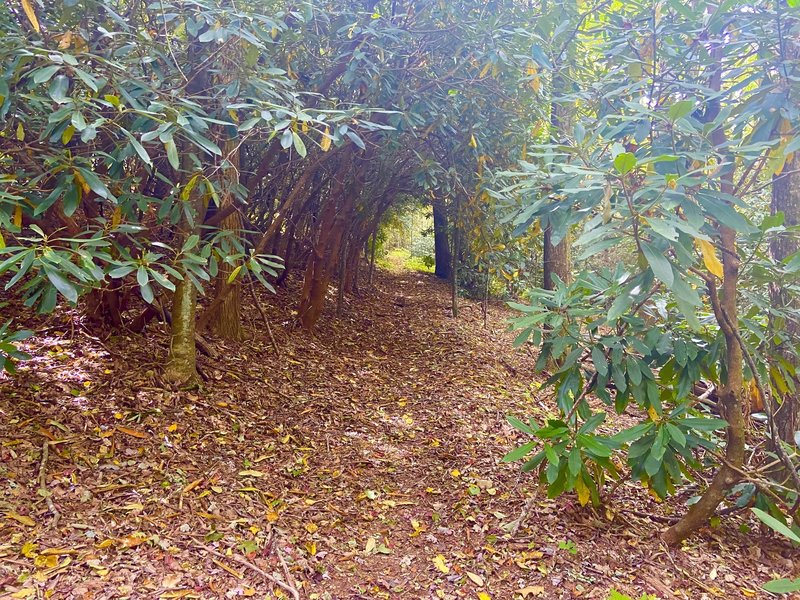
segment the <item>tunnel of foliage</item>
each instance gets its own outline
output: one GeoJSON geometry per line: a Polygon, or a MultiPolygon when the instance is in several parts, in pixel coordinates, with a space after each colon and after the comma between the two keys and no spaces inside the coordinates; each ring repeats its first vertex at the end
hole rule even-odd
{"type": "MultiPolygon", "coordinates": [[[[490,290],[513,298],[520,343],[540,346],[539,366],[556,390],[551,420],[511,421],[530,440],[507,456],[537,474],[552,496],[574,491],[581,504],[601,502],[606,482],[630,476],[664,498],[688,480],[711,480],[665,537],[675,544],[706,523],[724,502],[734,509],[753,506],[766,522],[798,541],[797,451],[798,221],[800,214],[800,17],[797,0],[696,2],[392,1],[60,0],[14,0],[0,9],[0,178],[0,274],[7,292],[44,314],[64,305],[78,306],[88,327],[142,331],[153,318],[170,323],[172,341],[163,377],[168,385],[197,386],[196,353],[206,334],[241,340],[240,303],[253,284],[273,289],[293,273],[303,281],[297,302],[296,325],[310,331],[323,312],[333,284],[341,297],[358,294],[385,224],[407,204],[431,210],[436,275],[451,280],[455,317],[460,287],[488,298],[490,290]],[[613,435],[600,433],[607,411],[621,412],[638,406],[642,423],[613,435]],[[752,426],[750,410],[764,411],[766,425],[752,426]]],[[[24,323],[8,322],[0,330],[0,347],[7,371],[26,356],[15,345],[29,335],[24,323]]]]}

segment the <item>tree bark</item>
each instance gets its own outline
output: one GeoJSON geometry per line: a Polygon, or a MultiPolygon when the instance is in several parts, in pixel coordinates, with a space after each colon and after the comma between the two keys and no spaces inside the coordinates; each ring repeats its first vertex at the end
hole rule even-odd
{"type": "Polygon", "coordinates": [[[552,241],[552,231],[550,225],[543,231],[543,287],[547,290],[553,290],[555,287],[555,280],[552,275],[558,276],[564,283],[569,284],[571,281],[569,234],[557,244],[553,246],[552,241]]]}
{"type": "Polygon", "coordinates": [[[448,280],[451,278],[452,264],[452,253],[451,255],[448,233],[448,227],[446,211],[443,200],[439,199],[434,199],[433,204],[434,238],[435,260],[435,275],[442,279],[448,280]]]}
{"type": "MultiPolygon", "coordinates": [[[[214,316],[211,326],[213,331],[223,339],[238,341],[242,340],[241,309],[241,289],[240,278],[236,279],[230,291],[226,293],[218,310],[214,316]]],[[[238,184],[239,162],[239,152],[231,141],[227,141],[225,145],[226,155],[232,166],[228,170],[227,183],[231,186],[238,184]]],[[[215,291],[217,295],[225,293],[228,279],[238,265],[221,262],[216,281],[215,291]]],[[[233,212],[221,222],[221,228],[230,232],[235,236],[239,236],[242,230],[242,221],[239,212],[233,212]]],[[[220,208],[223,209],[236,202],[232,190],[222,195],[220,208]]]]}
{"type": "Polygon", "coordinates": [[[321,315],[324,305],[325,297],[334,268],[337,264],[349,223],[353,216],[355,200],[359,193],[363,180],[357,178],[348,190],[345,185],[352,162],[352,151],[346,151],[333,178],[331,188],[331,197],[325,202],[317,229],[317,239],[309,256],[305,273],[304,284],[298,309],[299,321],[303,329],[311,331],[321,315]]]}
{"type": "MultiPolygon", "coordinates": [[[[568,285],[571,281],[570,236],[568,232],[556,245],[552,244],[552,226],[548,225],[543,229],[543,287],[547,290],[553,290],[555,286],[554,274],[568,285]]],[[[551,138],[554,143],[562,143],[569,134],[568,130],[571,125],[572,117],[572,107],[557,100],[552,100],[550,108],[551,138]]],[[[563,75],[557,73],[553,78],[553,96],[566,93],[566,81],[563,75]]]]}
{"type": "MultiPolygon", "coordinates": [[[[795,151],[786,161],[780,173],[774,175],[772,183],[771,211],[773,215],[779,212],[784,213],[784,225],[788,228],[800,225],[800,152],[795,151]]],[[[792,13],[785,0],[779,0],[777,10],[778,21],[783,23],[786,34],[780,41],[780,56],[782,74],[790,105],[798,101],[797,88],[790,77],[797,78],[797,61],[800,57],[800,42],[789,33],[797,28],[799,19],[796,13],[792,13]]],[[[796,445],[795,436],[800,429],[800,377],[794,377],[795,390],[784,394],[773,394],[772,412],[778,436],[786,443],[796,445]]],[[[800,336],[800,299],[791,297],[785,285],[772,284],[770,292],[773,308],[785,313],[787,317],[782,329],[790,340],[786,347],[777,348],[785,360],[797,367],[797,357],[789,350],[791,345],[797,346],[800,336]]],[[[770,246],[772,258],[777,262],[783,261],[800,250],[800,240],[797,233],[783,232],[775,237],[770,246]]],[[[774,451],[774,441],[770,440],[770,445],[774,451]]]]}
{"type": "MultiPolygon", "coordinates": [[[[772,214],[783,212],[785,227],[795,227],[800,224],[800,153],[795,152],[791,159],[786,161],[782,173],[773,177],[771,207],[772,214]]],[[[793,341],[776,348],[789,363],[796,363],[796,358],[789,348],[800,338],[800,323],[799,319],[800,303],[796,298],[792,298],[786,286],[775,283],[770,288],[772,307],[786,314],[785,322],[782,323],[782,331],[793,341]]],[[[797,390],[800,390],[800,379],[795,379],[795,391],[789,391],[783,395],[773,394],[773,414],[780,439],[790,444],[795,445],[795,433],[800,430],[800,403],[797,390]]],[[[779,262],[800,251],[800,240],[795,232],[783,232],[775,237],[770,246],[772,257],[775,261],[779,262]]]]}
{"type": "MultiPolygon", "coordinates": [[[[739,341],[737,302],[740,261],[736,245],[736,231],[718,223],[719,241],[723,265],[722,296],[718,296],[713,274],[707,281],[710,301],[717,321],[725,339],[725,351],[723,356],[726,378],[721,384],[718,404],[721,416],[727,420],[725,459],[698,502],[691,506],[684,517],[664,533],[664,539],[668,545],[677,545],[699,528],[705,526],[727,494],[728,490],[741,479],[740,469],[744,461],[746,428],[743,401],[743,354],[739,341]]],[[[710,52],[717,62],[708,87],[717,92],[721,90],[722,79],[721,52],[719,48],[715,48],[710,52]]],[[[729,195],[734,193],[733,168],[729,169],[721,174],[720,191],[729,195]]],[[[723,149],[727,141],[725,131],[717,128],[710,136],[715,149],[723,149]]],[[[719,112],[719,103],[709,106],[712,120],[719,112]]]]}
{"type": "MultiPolygon", "coordinates": [[[[183,278],[175,283],[176,288],[173,295],[170,348],[164,373],[164,380],[169,383],[190,386],[198,385],[200,380],[197,370],[195,332],[197,297],[197,291],[190,277],[188,270],[181,266],[178,268],[183,278]]],[[[191,235],[199,231],[198,225],[204,212],[203,199],[194,191],[190,198],[190,208],[194,213],[194,219],[190,220],[183,216],[177,228],[178,247],[191,235]]],[[[191,97],[208,88],[209,72],[200,66],[196,73],[193,68],[186,90],[191,97]]],[[[202,45],[195,41],[189,44],[187,62],[194,67],[201,64],[202,45]]],[[[193,165],[189,153],[185,151],[182,161],[183,170],[186,177],[191,176],[193,165]]]]}

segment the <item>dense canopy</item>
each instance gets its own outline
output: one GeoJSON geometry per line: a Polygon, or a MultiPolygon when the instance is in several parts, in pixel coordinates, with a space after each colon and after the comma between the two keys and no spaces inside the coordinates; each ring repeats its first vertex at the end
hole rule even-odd
{"type": "MultiPolygon", "coordinates": [[[[567,494],[588,510],[613,503],[615,491],[628,480],[639,483],[658,501],[679,498],[679,518],[666,517],[662,540],[673,547],[724,516],[747,510],[791,543],[800,543],[798,349],[800,338],[800,11],[797,0],[720,1],[372,0],[328,2],[321,0],[9,0],[0,10],[0,277],[5,290],[0,345],[2,382],[21,381],[36,370],[38,341],[49,331],[49,315],[63,314],[97,341],[130,334],[146,342],[164,327],[169,335],[155,380],[177,398],[214,389],[214,380],[198,366],[198,352],[213,359],[253,338],[243,316],[252,302],[268,330],[273,356],[250,356],[252,363],[283,360],[263,303],[294,339],[315,339],[321,322],[358,311],[400,246],[450,286],[450,317],[467,319],[458,306],[480,306],[488,328],[492,303],[506,303],[508,327],[543,379],[537,398],[507,417],[515,430],[497,463],[522,461],[551,499],[567,494]]],[[[783,578],[765,584],[773,592],[800,590],[800,579],[783,578]]],[[[406,293],[388,288],[384,302],[403,308],[406,293]]],[[[50,513],[59,514],[47,491],[44,449],[41,488],[50,513]]]]}

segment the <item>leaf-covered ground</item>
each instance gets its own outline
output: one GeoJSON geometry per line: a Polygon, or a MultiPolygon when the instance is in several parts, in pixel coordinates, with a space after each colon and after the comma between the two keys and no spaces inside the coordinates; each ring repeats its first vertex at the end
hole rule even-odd
{"type": "Polygon", "coordinates": [[[177,393],[160,389],[158,375],[168,343],[160,325],[153,324],[147,338],[131,334],[97,340],[81,327],[79,315],[65,311],[43,323],[26,348],[35,356],[14,379],[0,378],[0,592],[14,598],[198,598],[431,599],[605,598],[612,587],[634,596],[648,591],[660,598],[760,598],[759,586],[774,574],[789,575],[798,569],[790,550],[758,532],[740,533],[744,517],[731,517],[671,553],[658,540],[661,524],[648,517],[678,515],[691,489],[668,504],[659,504],[633,482],[620,485],[606,508],[581,508],[572,496],[548,501],[517,465],[500,464],[500,458],[519,441],[504,415],[547,415],[548,393],[540,391],[529,350],[514,351],[503,324],[509,315],[502,306],[492,306],[485,329],[479,305],[465,300],[458,320],[450,317],[448,288],[427,274],[381,272],[375,288],[348,302],[341,318],[326,317],[314,336],[290,329],[293,289],[262,299],[282,353],[276,357],[256,306],[247,306],[245,321],[253,337],[241,345],[212,341],[218,358],[200,357],[206,389],[177,393]]]}

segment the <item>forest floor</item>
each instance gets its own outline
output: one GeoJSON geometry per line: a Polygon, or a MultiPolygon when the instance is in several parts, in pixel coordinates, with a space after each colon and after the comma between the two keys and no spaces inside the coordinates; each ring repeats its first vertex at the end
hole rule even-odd
{"type": "MultiPolygon", "coordinates": [[[[659,504],[639,485],[624,482],[604,508],[580,507],[571,495],[548,501],[530,475],[499,459],[521,441],[505,415],[544,417],[550,405],[529,350],[513,351],[504,306],[491,305],[486,329],[479,304],[464,300],[458,320],[451,317],[447,285],[424,273],[380,271],[375,287],[348,301],[342,317],[326,316],[313,336],[291,329],[292,284],[275,296],[261,295],[281,352],[276,357],[256,306],[245,306],[245,322],[252,338],[240,345],[211,340],[218,357],[199,359],[207,382],[202,390],[175,393],[160,388],[158,376],[169,343],[161,325],[153,324],[148,336],[116,335],[101,341],[81,328],[79,315],[66,310],[43,321],[26,348],[35,358],[20,367],[18,377],[0,380],[0,596],[15,598],[287,598],[320,599],[469,599],[606,598],[613,588],[637,598],[646,591],[660,598],[742,598],[767,596],[758,587],[774,574],[789,575],[799,567],[790,550],[755,529],[744,535],[745,516],[732,516],[671,552],[659,540],[664,518],[681,513],[691,491],[659,504]]],[[[611,426],[626,426],[636,415],[622,415],[611,426]]]]}

